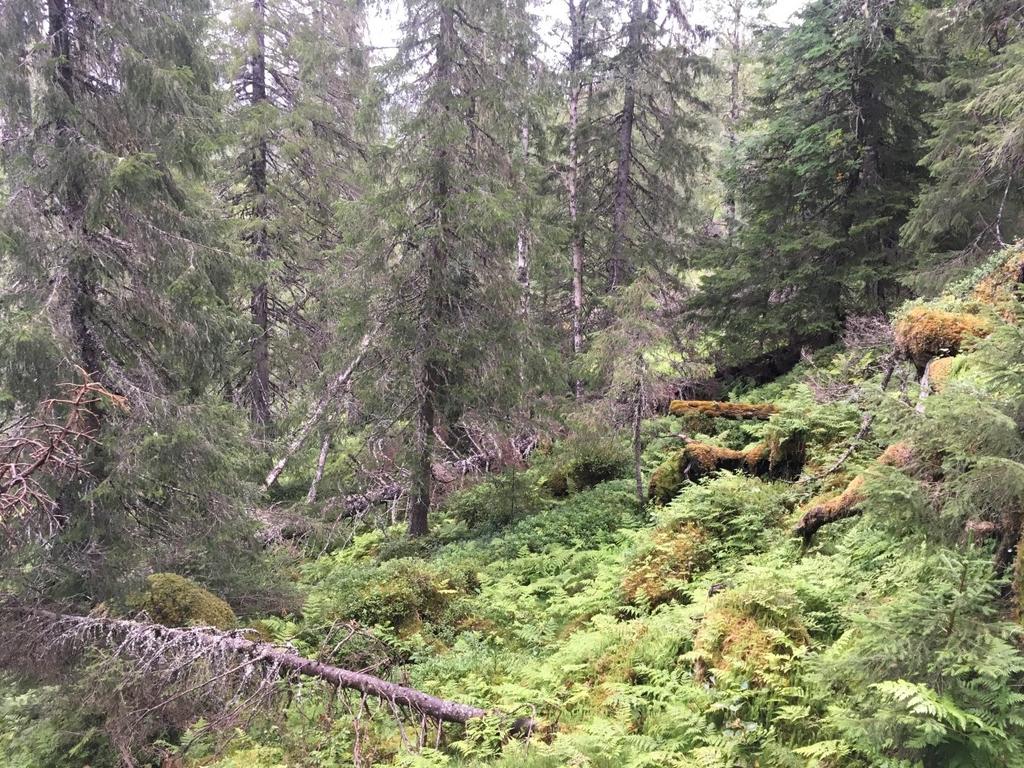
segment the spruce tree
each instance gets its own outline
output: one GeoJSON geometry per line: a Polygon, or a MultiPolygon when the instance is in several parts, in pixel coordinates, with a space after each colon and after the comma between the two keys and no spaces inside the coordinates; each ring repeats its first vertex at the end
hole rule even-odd
{"type": "Polygon", "coordinates": [[[766,78],[733,175],[740,181],[736,197],[744,216],[743,227],[726,249],[712,251],[701,304],[717,329],[728,357],[748,360],[831,338],[847,314],[888,307],[901,295],[897,281],[908,267],[898,236],[920,179],[915,166],[919,153],[922,101],[916,88],[915,53],[903,3],[813,2],[802,13],[800,22],[765,49],[766,78]]]}
{"type": "Polygon", "coordinates": [[[973,4],[951,16],[945,6],[932,12],[924,24],[941,75],[932,90],[938,106],[928,115],[931,132],[923,162],[929,175],[903,232],[905,243],[922,257],[925,266],[947,272],[941,261],[957,260],[966,255],[968,264],[1024,234],[1024,138],[1020,128],[1024,115],[1020,94],[1024,84],[1022,24],[1024,15],[1018,5],[996,1],[973,4]]]}
{"type": "Polygon", "coordinates": [[[515,208],[511,178],[494,170],[511,166],[509,133],[516,134],[522,124],[522,98],[503,89],[500,73],[511,55],[512,37],[508,33],[508,7],[492,0],[457,4],[449,0],[418,0],[407,5],[403,40],[391,71],[394,93],[388,118],[394,126],[392,143],[380,148],[381,194],[365,201],[365,222],[377,221],[361,246],[367,255],[370,279],[381,287],[377,302],[383,322],[377,341],[380,356],[392,374],[384,377],[383,407],[408,406],[411,437],[407,458],[409,493],[408,525],[411,536],[426,534],[433,493],[432,464],[439,435],[458,448],[462,418],[472,411],[504,420],[518,397],[522,318],[514,255],[521,222],[503,211],[515,208]]]}
{"type": "Polygon", "coordinates": [[[245,562],[258,554],[245,513],[250,471],[246,440],[221,392],[231,373],[238,328],[232,305],[236,266],[220,238],[216,203],[201,184],[217,134],[220,108],[206,39],[209,8],[202,0],[157,0],[143,4],[64,0],[42,3],[14,0],[3,4],[0,19],[3,127],[2,184],[6,204],[0,223],[0,258],[4,294],[2,333],[16,344],[4,344],[0,356],[5,403],[16,415],[31,413],[40,399],[59,396],[62,382],[88,379],[124,400],[124,409],[94,407],[88,429],[95,441],[87,456],[84,475],[62,478],[53,492],[61,525],[40,550],[22,553],[31,563],[9,558],[4,564],[45,592],[69,592],[99,599],[131,590],[147,569],[187,570],[218,583],[238,585],[245,562]],[[233,558],[239,569],[217,568],[223,557],[233,558]],[[24,360],[32,359],[32,376],[25,376],[24,360]]]}
{"type": "Polygon", "coordinates": [[[352,286],[347,267],[331,258],[343,238],[335,208],[338,201],[355,196],[360,158],[367,137],[360,135],[360,97],[366,93],[369,71],[360,30],[364,12],[354,1],[296,2],[277,0],[245,0],[234,5],[227,64],[233,77],[235,104],[226,126],[230,150],[225,196],[234,208],[243,260],[248,264],[251,330],[244,382],[236,397],[246,404],[256,425],[269,426],[276,391],[289,396],[305,374],[322,366],[328,340],[338,326],[335,299],[352,286]]]}

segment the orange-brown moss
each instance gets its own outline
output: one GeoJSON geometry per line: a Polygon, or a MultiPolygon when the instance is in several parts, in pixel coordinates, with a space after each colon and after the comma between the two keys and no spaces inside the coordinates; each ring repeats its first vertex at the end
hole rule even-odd
{"type": "Polygon", "coordinates": [[[672,400],[669,406],[669,413],[678,416],[687,416],[698,415],[731,419],[767,419],[779,410],[773,403],[742,403],[694,400],[672,400]]]}
{"type": "Polygon", "coordinates": [[[650,546],[637,554],[629,564],[621,586],[627,603],[637,605],[647,605],[652,607],[680,597],[680,587],[707,563],[707,535],[698,525],[688,524],[679,529],[659,529],[653,534],[650,546]]]}
{"type": "Polygon", "coordinates": [[[914,363],[922,373],[931,358],[956,355],[967,340],[987,336],[993,328],[987,319],[980,316],[960,313],[952,313],[918,306],[897,322],[894,329],[897,353],[914,363]]]}
{"type": "Polygon", "coordinates": [[[662,505],[671,500],[686,482],[694,482],[707,475],[719,470],[740,471],[753,476],[765,476],[775,478],[792,478],[799,474],[805,455],[803,435],[793,434],[781,439],[773,439],[753,445],[742,451],[692,441],[656,468],[650,478],[647,497],[662,505]]]}
{"type": "Polygon", "coordinates": [[[775,666],[771,657],[792,655],[794,647],[809,644],[809,637],[805,627],[796,620],[784,622],[784,626],[772,627],[765,626],[741,606],[728,603],[714,607],[705,615],[694,641],[694,649],[698,662],[698,667],[711,668],[724,672],[735,670],[752,674],[756,683],[762,681],[764,674],[775,666]]]}
{"type": "MultiPolygon", "coordinates": [[[[794,531],[808,541],[821,526],[858,514],[860,504],[864,501],[863,487],[865,482],[865,476],[859,474],[852,479],[841,493],[821,496],[814,499],[802,508],[803,514],[794,531]]],[[[901,441],[889,445],[876,460],[877,464],[903,470],[911,469],[917,458],[909,443],[901,441]]]]}
{"type": "Polygon", "coordinates": [[[939,357],[932,360],[927,367],[927,374],[930,387],[936,392],[941,392],[950,378],[955,357],[939,357]]]}
{"type": "Polygon", "coordinates": [[[882,454],[878,457],[877,462],[882,465],[889,466],[899,469],[907,469],[913,464],[915,456],[912,448],[908,442],[901,441],[892,444],[885,449],[882,454]]]}
{"type": "Polygon", "coordinates": [[[671,456],[654,470],[649,481],[648,497],[660,504],[666,503],[672,499],[686,481],[693,482],[715,471],[723,469],[739,470],[745,467],[747,453],[698,442],[689,442],[685,447],[671,456]]]}
{"type": "Polygon", "coordinates": [[[994,307],[1005,320],[1013,320],[1018,311],[1022,284],[1024,280],[1024,250],[1019,250],[1014,252],[999,266],[977,283],[970,297],[981,303],[994,307]]]}

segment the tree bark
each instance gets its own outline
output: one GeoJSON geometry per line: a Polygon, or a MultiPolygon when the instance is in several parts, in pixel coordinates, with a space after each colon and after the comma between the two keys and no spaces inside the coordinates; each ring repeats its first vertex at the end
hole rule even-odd
{"type": "Polygon", "coordinates": [[[642,451],[641,428],[643,413],[644,395],[642,378],[638,376],[635,384],[634,399],[634,405],[632,417],[632,434],[634,469],[634,474],[637,502],[639,507],[643,506],[646,500],[646,492],[644,487],[642,471],[642,451]]]}
{"type": "MultiPolygon", "coordinates": [[[[84,642],[109,648],[118,653],[130,655],[133,647],[147,649],[175,643],[187,644],[208,650],[210,658],[229,653],[255,668],[272,669],[285,676],[295,675],[319,679],[337,688],[357,691],[443,722],[464,724],[470,720],[500,713],[495,711],[444,699],[373,676],[324,663],[268,643],[249,640],[235,632],[226,633],[207,628],[174,628],[132,620],[64,614],[38,607],[21,605],[9,600],[0,611],[40,623],[38,642],[84,642]],[[125,642],[129,639],[146,640],[150,642],[125,642]]],[[[533,729],[531,718],[521,718],[513,723],[511,732],[527,734],[533,729]]]]}
{"type": "MultiPolygon", "coordinates": [[[[517,253],[516,278],[521,290],[521,311],[524,319],[529,317],[530,297],[529,243],[529,215],[524,212],[517,237],[517,253]]],[[[529,129],[529,114],[524,112],[520,132],[522,171],[521,180],[525,206],[529,202],[524,198],[528,197],[529,129]]]]}
{"type": "MultiPolygon", "coordinates": [[[[581,73],[584,54],[586,13],[588,0],[581,0],[578,6],[574,0],[569,0],[569,11],[572,41],[568,65],[570,77],[568,100],[569,135],[568,140],[569,165],[567,177],[567,191],[571,236],[570,246],[572,270],[572,348],[574,361],[578,361],[583,349],[583,323],[584,239],[579,216],[579,173],[580,169],[579,128],[579,113],[582,90],[581,73]]],[[[572,384],[575,399],[581,399],[583,392],[582,381],[577,377],[572,384]]]]}
{"type": "Polygon", "coordinates": [[[608,263],[608,290],[614,290],[626,279],[627,271],[625,248],[630,218],[629,214],[633,148],[633,137],[636,103],[636,80],[639,70],[641,26],[644,22],[642,0],[632,0],[627,41],[625,76],[623,87],[623,104],[619,119],[619,128],[613,210],[613,225],[611,253],[608,263]]]}
{"type": "MultiPolygon", "coordinates": [[[[255,335],[251,342],[251,369],[249,387],[251,421],[258,425],[266,425],[271,419],[270,405],[269,314],[268,286],[265,274],[252,289],[250,311],[255,335]]],[[[268,234],[267,173],[268,148],[265,135],[261,134],[251,154],[248,170],[249,191],[252,198],[252,215],[256,221],[255,230],[250,236],[253,260],[261,273],[265,270],[270,257],[268,234]]],[[[253,0],[252,7],[255,19],[254,48],[248,57],[249,103],[258,111],[267,101],[265,48],[266,0],[253,0]]]]}
{"type": "MultiPolygon", "coordinates": [[[[733,0],[730,7],[733,13],[729,38],[730,60],[730,97],[727,127],[727,136],[730,150],[735,151],[738,140],[738,129],[740,114],[740,79],[742,40],[742,15],[744,0],[733,0]]],[[[730,241],[735,233],[737,219],[737,207],[735,191],[731,184],[726,192],[725,205],[727,232],[730,241]]]]}

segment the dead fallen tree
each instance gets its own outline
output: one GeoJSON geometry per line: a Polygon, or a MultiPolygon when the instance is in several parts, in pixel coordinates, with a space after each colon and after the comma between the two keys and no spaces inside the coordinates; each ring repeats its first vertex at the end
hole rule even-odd
{"type": "MultiPolygon", "coordinates": [[[[814,500],[805,507],[803,514],[793,532],[808,544],[819,529],[831,523],[859,515],[865,498],[863,491],[865,476],[858,473],[840,494],[814,500]]],[[[908,470],[915,461],[913,450],[907,443],[897,442],[887,447],[875,462],[880,466],[887,466],[902,470],[908,470]]]]}
{"type": "MultiPolygon", "coordinates": [[[[354,691],[362,697],[372,697],[384,703],[397,717],[398,709],[441,723],[464,724],[473,719],[504,714],[498,711],[447,700],[384,679],[302,656],[290,649],[246,638],[241,632],[225,632],[206,627],[176,628],[136,620],[67,614],[8,598],[0,608],[10,630],[5,633],[5,649],[0,654],[0,661],[23,663],[28,659],[59,665],[89,649],[106,649],[125,666],[126,673],[165,679],[169,689],[161,702],[145,710],[150,713],[205,688],[234,680],[245,687],[248,700],[267,699],[281,682],[295,682],[304,677],[319,680],[340,691],[354,691]],[[187,675],[191,668],[197,670],[196,679],[187,675]]],[[[531,717],[509,718],[509,734],[529,736],[535,725],[531,717]]]]}
{"type": "Polygon", "coordinates": [[[738,420],[743,419],[752,419],[765,420],[778,413],[778,409],[773,403],[747,403],[699,400],[672,400],[669,405],[669,411],[672,415],[681,416],[705,416],[738,420]]]}
{"type": "Polygon", "coordinates": [[[363,336],[356,354],[348,366],[332,378],[318,400],[313,404],[304,420],[293,434],[281,456],[277,459],[264,480],[263,489],[267,490],[275,483],[291,459],[301,448],[317,423],[322,419],[330,404],[348,385],[363,359],[374,335],[370,332],[363,336]]]}
{"type": "Polygon", "coordinates": [[[720,471],[742,472],[755,477],[792,480],[798,476],[804,464],[806,449],[804,432],[795,431],[790,434],[777,436],[739,451],[699,442],[682,435],[686,446],[672,455],[652,472],[648,487],[648,499],[660,504],[668,503],[685,484],[697,482],[702,478],[720,471]]]}

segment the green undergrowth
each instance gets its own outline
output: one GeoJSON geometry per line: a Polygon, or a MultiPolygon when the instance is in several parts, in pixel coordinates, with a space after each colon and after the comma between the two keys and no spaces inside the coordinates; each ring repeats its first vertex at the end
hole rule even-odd
{"type": "MultiPolygon", "coordinates": [[[[666,505],[638,507],[621,443],[590,450],[585,440],[555,447],[531,468],[497,475],[457,492],[436,510],[431,537],[410,543],[399,527],[356,531],[349,544],[302,563],[297,582],[306,599],[300,614],[260,620],[263,635],[328,662],[384,674],[435,695],[537,719],[530,740],[508,738],[500,716],[430,732],[422,748],[415,748],[416,722],[399,729],[386,709],[375,705],[355,723],[346,707],[306,693],[224,741],[197,730],[184,757],[186,766],[274,768],[349,765],[356,748],[362,765],[655,768],[998,768],[1024,765],[1024,661],[1016,595],[1021,563],[995,566],[996,540],[979,533],[987,523],[1009,529],[1024,508],[1024,334],[1016,323],[1002,322],[959,356],[945,387],[919,404],[912,363],[901,360],[883,392],[884,346],[827,351],[785,377],[743,397],[774,401],[781,411],[768,422],[705,421],[693,438],[733,450],[798,432],[806,442],[807,460],[798,478],[779,482],[725,471],[684,486],[666,505]],[[792,532],[811,500],[836,494],[861,475],[859,514],[825,526],[806,544],[792,532]],[[916,460],[904,470],[876,462],[880,452],[897,440],[912,444],[916,460]],[[868,413],[875,418],[861,440],[852,443],[868,413]],[[551,485],[558,470],[567,482],[551,485]]],[[[643,424],[645,477],[680,446],[681,420],[661,415],[643,424]]],[[[16,723],[22,709],[7,700],[0,715],[16,723]]]]}
{"type": "MultiPolygon", "coordinates": [[[[1009,571],[995,572],[992,540],[972,540],[968,523],[1018,515],[1024,491],[1020,421],[1024,399],[1024,337],[1008,323],[961,356],[948,387],[927,399],[924,413],[915,412],[916,388],[909,363],[902,363],[884,394],[879,350],[835,350],[753,394],[777,402],[781,413],[766,423],[711,422],[697,439],[735,448],[800,429],[807,441],[808,461],[796,482],[776,482],[725,472],[686,486],[665,506],[636,508],[631,481],[623,477],[551,488],[548,467],[496,477],[449,498],[428,542],[408,547],[397,530],[359,532],[349,546],[304,564],[300,579],[308,597],[300,617],[264,622],[276,638],[340,664],[365,649],[327,648],[335,626],[353,620],[372,631],[380,655],[401,668],[409,683],[436,695],[537,717],[541,728],[528,742],[503,737],[501,721],[485,719],[465,729],[447,726],[440,741],[418,750],[403,743],[390,719],[382,715],[361,726],[360,750],[377,764],[412,766],[678,766],[688,768],[924,768],[928,766],[1016,766],[1024,764],[1024,698],[1019,691],[1024,665],[1009,571]],[[810,498],[840,491],[856,473],[865,473],[863,513],[821,529],[809,546],[792,536],[792,528],[810,498]],[[934,461],[930,468],[906,472],[874,463],[881,450],[896,440],[909,440],[934,461]],[[865,411],[877,414],[871,431],[848,453],[865,411]],[[847,452],[843,466],[826,473],[847,452]]],[[[195,765],[318,766],[349,761],[355,732],[345,716],[326,717],[320,705],[305,699],[273,726],[253,730],[219,757],[195,755],[195,765]]],[[[648,472],[678,448],[679,421],[661,416],[645,424],[644,468],[648,472]]]]}

